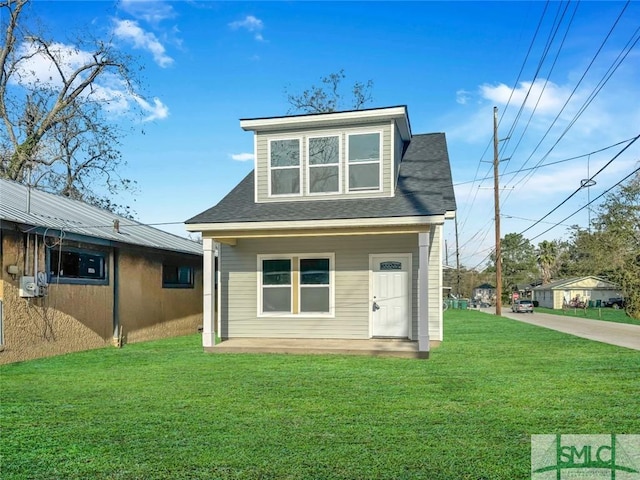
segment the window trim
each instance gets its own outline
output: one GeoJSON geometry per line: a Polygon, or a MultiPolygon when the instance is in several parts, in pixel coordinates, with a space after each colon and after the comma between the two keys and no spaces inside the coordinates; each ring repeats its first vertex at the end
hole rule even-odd
{"type": "Polygon", "coordinates": [[[335,253],[323,253],[264,254],[257,254],[257,266],[256,270],[257,278],[257,316],[260,318],[278,317],[285,318],[335,318],[335,253]],[[300,274],[300,259],[329,259],[329,312],[308,312],[304,313],[300,312],[301,291],[300,274]],[[263,312],[262,308],[263,302],[263,285],[262,262],[265,260],[291,260],[291,303],[290,312],[263,312]],[[293,313],[295,309],[299,313],[293,313]]]}
{"type": "Polygon", "coordinates": [[[350,194],[369,193],[376,193],[383,192],[383,158],[384,154],[383,149],[383,138],[384,134],[383,130],[359,130],[346,132],[345,145],[345,156],[344,160],[346,173],[346,193],[350,194]],[[355,162],[354,165],[369,165],[378,163],[378,188],[362,188],[352,189],[350,185],[350,172],[351,164],[349,156],[349,145],[351,136],[364,135],[368,134],[379,134],[379,157],[377,161],[355,162]]]}
{"type": "Polygon", "coordinates": [[[267,171],[268,193],[268,198],[299,197],[303,196],[303,165],[304,161],[303,156],[303,137],[274,137],[268,139],[267,156],[267,171]],[[274,194],[272,191],[272,170],[292,170],[296,168],[295,166],[276,167],[272,167],[271,162],[272,143],[276,141],[287,141],[296,140],[298,143],[298,148],[299,162],[297,167],[299,178],[299,193],[274,194]]]}
{"type": "Polygon", "coordinates": [[[192,266],[179,263],[163,262],[162,265],[161,275],[162,287],[164,289],[193,289],[195,285],[195,268],[192,266]],[[189,283],[165,283],[164,272],[166,267],[177,268],[178,277],[179,279],[179,269],[184,268],[189,269],[189,283]]]}
{"type": "Polygon", "coordinates": [[[111,255],[110,251],[98,249],[93,249],[78,247],[69,247],[61,245],[57,245],[57,247],[46,249],[47,283],[84,285],[109,285],[110,271],[109,273],[111,255]],[[103,261],[104,278],[65,277],[52,273],[52,267],[53,263],[58,261],[59,256],[65,252],[94,255],[102,257],[103,261]]]}
{"type": "Polygon", "coordinates": [[[342,193],[343,189],[343,141],[341,133],[329,133],[325,134],[310,135],[306,137],[306,157],[305,168],[306,178],[305,184],[307,196],[319,196],[338,195],[342,193]],[[312,139],[325,138],[331,138],[333,137],[338,139],[338,156],[337,163],[315,165],[311,165],[310,160],[310,144],[312,139]],[[311,192],[311,168],[328,167],[330,166],[335,166],[338,170],[338,190],[330,192],[311,192]]]}

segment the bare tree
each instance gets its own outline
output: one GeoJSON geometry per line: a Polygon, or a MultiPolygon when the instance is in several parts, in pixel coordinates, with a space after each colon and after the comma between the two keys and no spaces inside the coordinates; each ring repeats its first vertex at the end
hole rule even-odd
{"type": "Polygon", "coordinates": [[[292,94],[285,90],[288,102],[291,106],[288,113],[320,113],[333,112],[339,110],[357,110],[361,109],[374,98],[372,96],[373,81],[369,80],[364,83],[357,81],[355,82],[348,93],[343,92],[342,86],[342,82],[346,77],[344,69],[321,78],[321,86],[313,85],[299,94],[292,94]]]}
{"type": "Polygon", "coordinates": [[[135,99],[138,84],[133,73],[134,60],[115,49],[111,41],[98,39],[85,35],[72,46],[48,39],[45,35],[31,31],[25,19],[28,0],[0,0],[0,18],[3,34],[0,56],[0,114],[2,118],[0,133],[0,177],[39,186],[51,191],[112,208],[117,205],[107,200],[109,195],[132,186],[133,182],[120,178],[117,172],[122,163],[118,139],[122,133],[108,117],[116,107],[126,102],[126,98],[135,99]]]}

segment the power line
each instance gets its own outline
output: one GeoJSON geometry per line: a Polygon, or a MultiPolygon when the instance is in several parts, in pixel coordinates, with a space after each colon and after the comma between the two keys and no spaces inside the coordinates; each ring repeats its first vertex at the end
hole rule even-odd
{"type": "Polygon", "coordinates": [[[608,189],[606,190],[597,197],[586,204],[568,216],[563,219],[555,225],[551,227],[543,232],[530,239],[531,240],[538,238],[553,229],[562,224],[562,223],[578,213],[582,210],[587,207],[600,198],[611,191],[614,188],[618,186],[625,181],[630,178],[636,173],[640,172],[640,167],[633,171],[621,180],[608,189]]]}
{"type": "MultiPolygon", "coordinates": [[[[506,176],[513,175],[522,171],[527,171],[537,169],[562,163],[582,158],[588,157],[597,153],[600,153],[609,149],[630,141],[633,140],[633,137],[630,138],[588,153],[548,163],[511,172],[507,172],[500,174],[500,178],[506,176]]],[[[453,184],[454,188],[456,186],[468,184],[490,179],[494,177],[488,176],[481,179],[463,182],[453,184]]]]}
{"type": "MultiPolygon", "coordinates": [[[[592,176],[587,180],[589,181],[593,180],[596,176],[604,170],[615,160],[640,138],[640,134],[635,137],[617,154],[602,167],[592,176]]],[[[529,230],[546,218],[564,204],[583,188],[581,184],[577,189],[564,200],[545,215],[539,220],[521,232],[519,233],[522,234],[529,230]]]]}
{"type": "MultiPolygon", "coordinates": [[[[636,39],[628,49],[623,58],[618,63],[621,53],[629,46],[629,44],[638,31],[636,30],[605,75],[591,93],[588,98],[559,137],[547,152],[541,157],[536,166],[539,166],[550,154],[586,109],[608,81],[612,75],[626,57],[638,40],[636,39]],[[617,63],[613,72],[610,70],[617,63]],[[605,76],[606,80],[603,83],[605,76]]],[[[522,165],[523,168],[531,159],[560,117],[568,105],[604,47],[627,8],[629,1],[627,1],[605,38],[600,45],[584,72],[560,110],[540,140],[531,153],[522,165]]],[[[528,174],[521,180],[517,182],[515,186],[530,179],[531,174],[528,174]]]]}

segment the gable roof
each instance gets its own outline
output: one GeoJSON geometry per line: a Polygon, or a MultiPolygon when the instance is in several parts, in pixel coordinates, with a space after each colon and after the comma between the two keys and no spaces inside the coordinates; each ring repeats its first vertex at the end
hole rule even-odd
{"type": "Polygon", "coordinates": [[[199,243],[152,227],[139,222],[77,200],[45,192],[8,180],[0,179],[0,221],[8,221],[29,226],[55,230],[126,244],[148,247],[171,251],[202,255],[202,247],[199,243]],[[119,233],[114,227],[114,221],[119,221],[119,233]]]}
{"type": "Polygon", "coordinates": [[[187,220],[187,224],[282,221],[347,219],[366,218],[381,218],[443,215],[455,211],[456,206],[446,142],[445,133],[418,134],[412,137],[402,159],[394,197],[322,200],[308,200],[296,202],[293,209],[290,202],[278,202],[256,203],[254,196],[254,171],[248,175],[225,197],[215,206],[187,220]]]}
{"type": "Polygon", "coordinates": [[[560,289],[571,285],[584,280],[589,279],[594,279],[598,281],[609,285],[613,288],[619,288],[616,284],[600,277],[589,275],[588,276],[578,277],[574,277],[566,279],[559,280],[542,285],[539,285],[533,288],[533,290],[539,290],[560,289]]]}

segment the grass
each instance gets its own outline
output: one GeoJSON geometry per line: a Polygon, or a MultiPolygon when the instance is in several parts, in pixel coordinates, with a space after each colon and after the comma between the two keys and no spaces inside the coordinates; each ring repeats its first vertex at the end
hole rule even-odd
{"type": "Polygon", "coordinates": [[[585,318],[620,323],[625,323],[629,324],[640,325],[640,319],[629,317],[623,309],[604,308],[592,308],[582,309],[568,308],[565,310],[560,310],[538,307],[534,311],[541,313],[545,313],[563,316],[569,316],[579,318],[585,318]]]}
{"type": "Polygon", "coordinates": [[[638,384],[640,352],[590,341],[479,312],[451,310],[445,314],[445,340],[428,361],[372,357],[203,354],[199,335],[137,344],[3,366],[0,370],[1,477],[6,479],[530,479],[530,435],[538,433],[636,433],[640,431],[638,384]]]}

